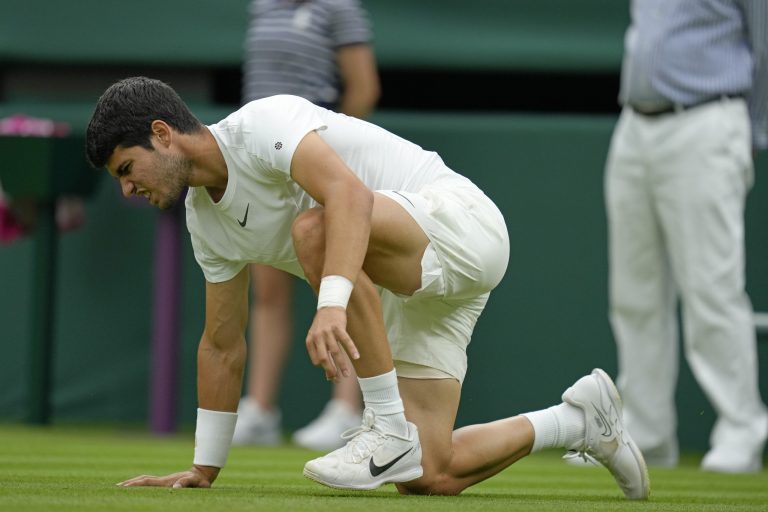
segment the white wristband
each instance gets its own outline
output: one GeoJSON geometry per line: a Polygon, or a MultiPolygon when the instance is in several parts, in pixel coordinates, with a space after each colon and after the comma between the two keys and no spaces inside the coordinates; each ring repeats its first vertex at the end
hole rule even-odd
{"type": "Polygon", "coordinates": [[[353,287],[353,283],[348,279],[339,275],[330,275],[322,278],[319,291],[317,310],[326,307],[341,307],[346,309],[353,287]]]}
{"type": "Polygon", "coordinates": [[[228,455],[237,419],[237,413],[207,410],[198,407],[197,412],[197,420],[195,436],[195,453],[193,461],[195,465],[210,466],[221,468],[225,465],[228,455]]]}

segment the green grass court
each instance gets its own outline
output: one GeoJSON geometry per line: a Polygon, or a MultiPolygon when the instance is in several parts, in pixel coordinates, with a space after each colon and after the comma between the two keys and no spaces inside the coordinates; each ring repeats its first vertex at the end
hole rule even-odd
{"type": "Polygon", "coordinates": [[[170,437],[154,437],[141,430],[66,426],[35,428],[18,425],[0,425],[0,511],[185,511],[340,511],[391,512],[416,510],[423,512],[560,511],[763,511],[768,510],[768,471],[757,475],[737,476],[701,473],[697,466],[700,457],[684,457],[681,466],[675,470],[651,469],[652,497],[649,502],[626,502],[607,471],[600,468],[570,467],[560,461],[558,452],[539,454],[522,461],[490,480],[471,488],[459,497],[427,497],[399,496],[392,485],[372,492],[348,492],[324,488],[304,478],[301,473],[303,463],[315,454],[289,446],[274,448],[234,448],[227,466],[212,489],[119,488],[115,483],[140,474],[164,474],[188,468],[192,455],[192,436],[188,433],[170,437]]]}

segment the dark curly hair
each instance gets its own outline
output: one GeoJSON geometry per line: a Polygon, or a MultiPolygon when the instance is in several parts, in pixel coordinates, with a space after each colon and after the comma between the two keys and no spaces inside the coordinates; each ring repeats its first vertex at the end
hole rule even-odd
{"type": "Polygon", "coordinates": [[[128,147],[139,146],[152,150],[153,146],[150,141],[151,123],[155,120],[163,120],[180,133],[194,133],[202,129],[203,125],[190,111],[184,102],[170,86],[161,81],[145,77],[131,77],[119,81],[110,86],[99,99],[88,126],[86,134],[86,156],[91,165],[97,168],[104,167],[117,146],[128,147]]]}

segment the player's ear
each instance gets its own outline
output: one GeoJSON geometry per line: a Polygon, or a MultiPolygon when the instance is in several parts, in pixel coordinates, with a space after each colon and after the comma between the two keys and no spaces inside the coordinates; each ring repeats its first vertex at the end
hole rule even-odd
{"type": "Polygon", "coordinates": [[[170,144],[172,136],[172,132],[170,126],[165,122],[161,120],[154,120],[151,125],[152,136],[156,137],[157,142],[164,147],[168,147],[170,144]]]}

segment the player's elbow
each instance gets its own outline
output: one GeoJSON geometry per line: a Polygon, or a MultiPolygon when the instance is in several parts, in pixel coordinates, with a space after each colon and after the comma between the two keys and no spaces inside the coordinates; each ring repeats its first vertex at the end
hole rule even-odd
{"type": "Polygon", "coordinates": [[[292,238],[297,257],[307,280],[316,290],[319,286],[324,262],[325,246],[325,236],[324,209],[320,207],[310,209],[303,212],[294,220],[292,227],[292,238]]]}
{"type": "Polygon", "coordinates": [[[245,350],[245,340],[244,336],[245,322],[235,322],[227,321],[223,322],[210,321],[206,322],[200,344],[200,349],[220,354],[222,358],[235,359],[242,353],[244,358],[245,350]]]}
{"type": "Polygon", "coordinates": [[[370,220],[373,211],[374,199],[374,193],[363,184],[357,181],[352,181],[347,183],[345,188],[338,192],[344,196],[344,202],[348,208],[347,214],[370,220]]]}
{"type": "Polygon", "coordinates": [[[231,333],[226,335],[220,331],[211,332],[206,330],[201,339],[198,349],[198,359],[204,359],[208,361],[214,361],[223,367],[229,368],[236,373],[242,373],[245,366],[247,349],[244,337],[242,334],[231,333]]]}

